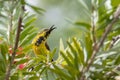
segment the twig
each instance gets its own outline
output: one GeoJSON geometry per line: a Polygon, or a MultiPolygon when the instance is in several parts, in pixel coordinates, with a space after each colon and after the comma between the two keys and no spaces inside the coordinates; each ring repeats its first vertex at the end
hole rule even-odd
{"type": "Polygon", "coordinates": [[[7,70],[5,78],[5,80],[9,80],[11,70],[13,62],[14,62],[14,57],[15,59],[16,52],[18,45],[20,35],[22,24],[22,18],[20,17],[19,16],[18,25],[16,36],[14,48],[11,58],[10,63],[7,70]]]}
{"type": "Polygon", "coordinates": [[[10,37],[12,29],[13,23],[12,25],[13,16],[11,12],[10,14],[10,25],[8,27],[8,33],[9,31],[8,36],[8,41],[10,41],[10,37]]]}
{"type": "Polygon", "coordinates": [[[118,65],[110,71],[105,74],[105,76],[110,77],[116,74],[117,71],[120,71],[120,65],[118,65]]]}
{"type": "MultiPolygon", "coordinates": [[[[9,15],[10,20],[8,25],[8,41],[10,41],[12,39],[10,38],[11,32],[12,31],[12,27],[13,27],[13,10],[11,9],[11,11],[9,12],[8,16],[9,15]]],[[[13,4],[13,1],[10,1],[11,5],[15,5],[13,4]]],[[[10,43],[10,42],[9,42],[10,43]]],[[[11,45],[11,44],[10,44],[11,45]]]]}
{"type": "Polygon", "coordinates": [[[96,7],[92,6],[92,10],[91,21],[92,31],[92,35],[94,46],[96,45],[96,41],[95,30],[95,25],[96,27],[95,22],[95,15],[96,17],[95,12],[95,8],[96,7]]]}
{"type": "Polygon", "coordinates": [[[109,49],[113,47],[115,45],[113,44],[117,44],[115,43],[120,40],[120,35],[119,35],[115,37],[114,36],[111,43],[109,49]]]}
{"type": "Polygon", "coordinates": [[[94,48],[91,58],[88,60],[87,65],[83,70],[81,73],[82,73],[81,76],[80,80],[85,80],[85,75],[84,77],[85,74],[89,69],[93,62],[96,55],[100,48],[103,44],[103,43],[105,40],[110,31],[111,31],[113,24],[117,22],[120,15],[120,5],[115,12],[113,16],[114,16],[113,19],[110,24],[108,24],[103,35],[102,36],[100,40],[101,41],[96,44],[96,48],[94,48]]]}

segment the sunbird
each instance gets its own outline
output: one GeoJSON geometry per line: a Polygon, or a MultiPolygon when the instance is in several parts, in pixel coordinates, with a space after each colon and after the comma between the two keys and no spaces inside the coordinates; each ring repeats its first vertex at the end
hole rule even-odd
{"type": "Polygon", "coordinates": [[[47,40],[52,31],[57,27],[54,27],[54,24],[53,26],[49,27],[51,28],[45,29],[37,34],[33,40],[32,42],[33,46],[33,48],[32,46],[34,53],[37,55],[35,56],[39,55],[48,56],[46,55],[50,53],[50,49],[47,43],[47,40]]]}

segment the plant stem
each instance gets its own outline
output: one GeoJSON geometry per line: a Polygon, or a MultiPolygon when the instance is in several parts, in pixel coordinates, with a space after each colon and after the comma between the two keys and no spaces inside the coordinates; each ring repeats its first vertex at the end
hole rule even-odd
{"type": "Polygon", "coordinates": [[[19,16],[18,25],[16,36],[14,48],[11,58],[10,63],[8,66],[7,72],[6,73],[5,80],[9,80],[11,70],[13,62],[14,62],[14,57],[15,59],[16,52],[18,45],[20,35],[22,24],[22,18],[20,17],[19,16]]]}
{"type": "Polygon", "coordinates": [[[94,6],[92,6],[92,10],[91,19],[92,33],[92,37],[94,45],[96,44],[96,41],[95,30],[96,25],[94,24],[96,24],[95,19],[96,21],[96,13],[95,15],[96,11],[94,6]]]}
{"type": "Polygon", "coordinates": [[[85,73],[88,72],[88,71],[94,60],[94,59],[100,48],[103,44],[105,40],[107,37],[107,36],[111,30],[113,25],[117,22],[120,15],[120,5],[114,13],[113,17],[113,21],[112,19],[111,23],[108,24],[103,35],[102,36],[100,40],[96,45],[96,48],[94,48],[91,58],[88,60],[87,65],[83,70],[81,73],[82,73],[81,76],[80,80],[85,80],[85,73]]]}
{"type": "Polygon", "coordinates": [[[115,45],[113,44],[117,44],[115,43],[120,40],[120,35],[119,35],[115,37],[113,37],[113,38],[109,48],[110,49],[115,45]]]}
{"type": "MultiPolygon", "coordinates": [[[[13,10],[12,8],[9,12],[9,15],[8,13],[10,20],[8,26],[8,40],[10,45],[11,45],[11,41],[10,43],[11,37],[10,38],[12,30],[13,24],[13,10]]],[[[14,2],[12,1],[8,2],[12,5],[8,6],[10,7],[14,5],[14,2]]]]}

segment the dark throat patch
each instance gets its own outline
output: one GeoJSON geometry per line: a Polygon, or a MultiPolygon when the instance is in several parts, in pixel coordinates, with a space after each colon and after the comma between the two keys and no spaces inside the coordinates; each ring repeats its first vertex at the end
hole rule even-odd
{"type": "Polygon", "coordinates": [[[47,38],[49,36],[50,32],[49,31],[47,32],[46,33],[45,37],[47,38]]]}
{"type": "Polygon", "coordinates": [[[39,37],[37,41],[35,43],[36,46],[39,46],[42,42],[43,41],[45,40],[44,37],[39,37]]]}

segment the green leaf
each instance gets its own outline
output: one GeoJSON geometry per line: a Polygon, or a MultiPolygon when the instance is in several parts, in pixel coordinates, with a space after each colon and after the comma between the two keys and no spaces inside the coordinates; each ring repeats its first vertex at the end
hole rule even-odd
{"type": "MultiPolygon", "coordinates": [[[[103,12],[106,14],[101,15],[98,22],[99,23],[105,22],[104,23],[108,20],[109,20],[110,16],[112,15],[114,11],[112,11],[108,13],[103,12]]],[[[102,27],[101,25],[100,27],[102,27]]]]}
{"type": "Polygon", "coordinates": [[[28,35],[33,34],[30,32],[34,31],[33,32],[36,30],[34,26],[30,26],[26,28],[21,32],[20,39],[21,40],[22,40],[28,35]]]}
{"type": "MultiPolygon", "coordinates": [[[[36,19],[36,17],[32,17],[32,18],[28,20],[24,26],[26,27],[30,25],[32,24],[30,23],[33,23],[36,19]]],[[[33,16],[34,16],[34,15],[33,14],[33,16]]],[[[30,15],[30,17],[31,17],[31,16],[30,15]]]]}
{"type": "Polygon", "coordinates": [[[64,69],[66,69],[69,73],[71,76],[73,80],[75,80],[75,79],[79,73],[79,71],[73,67],[72,66],[64,65],[64,67],[63,65],[64,69]]]}
{"type": "Polygon", "coordinates": [[[26,4],[25,0],[21,0],[21,4],[24,5],[26,4]]]}
{"type": "Polygon", "coordinates": [[[82,22],[78,21],[74,23],[76,24],[75,25],[86,27],[88,29],[92,28],[90,27],[92,26],[88,23],[86,22],[82,22]]]}
{"type": "Polygon", "coordinates": [[[39,64],[38,62],[39,65],[35,66],[34,65],[35,69],[33,70],[38,71],[42,69],[42,66],[44,66],[44,63],[39,64]]]}
{"type": "Polygon", "coordinates": [[[0,29],[0,36],[1,34],[4,38],[8,39],[7,38],[6,30],[0,29]]]}
{"type": "Polygon", "coordinates": [[[30,34],[25,37],[21,42],[19,46],[24,46],[29,43],[30,43],[32,39],[33,39],[36,34],[36,32],[34,32],[30,34]]]}
{"type": "Polygon", "coordinates": [[[28,59],[21,59],[21,60],[15,63],[17,65],[25,63],[29,61],[28,59]]]}
{"type": "Polygon", "coordinates": [[[29,22],[29,19],[30,21],[36,17],[35,14],[31,14],[30,16],[28,12],[24,14],[23,22],[25,23],[25,24],[29,22]]]}
{"type": "Polygon", "coordinates": [[[67,80],[71,80],[71,77],[61,69],[57,66],[55,65],[53,65],[55,69],[50,68],[50,70],[54,72],[60,76],[61,77],[67,80]]]}
{"type": "Polygon", "coordinates": [[[115,69],[112,71],[114,72],[119,75],[120,75],[120,71],[115,69]]]}
{"type": "Polygon", "coordinates": [[[28,6],[30,7],[36,12],[40,14],[44,14],[42,13],[45,12],[45,10],[41,8],[31,5],[27,3],[28,6]]]}
{"type": "Polygon", "coordinates": [[[25,53],[26,53],[30,50],[32,49],[33,44],[29,44],[31,45],[24,46],[23,50],[21,50],[25,53]]]}
{"type": "Polygon", "coordinates": [[[71,45],[71,43],[67,41],[67,43],[69,47],[72,52],[72,53],[76,53],[76,52],[75,48],[71,45]]]}
{"type": "MultiPolygon", "coordinates": [[[[7,25],[4,21],[0,21],[0,24],[6,27],[7,25]]],[[[1,27],[2,27],[2,26],[1,25],[1,27]]]]}
{"type": "Polygon", "coordinates": [[[93,49],[92,50],[93,47],[92,46],[93,42],[92,42],[90,34],[87,34],[85,37],[85,43],[84,41],[85,45],[85,46],[87,54],[87,59],[89,59],[91,57],[93,49]],[[88,47],[88,45],[89,45],[89,46],[88,47]]]}
{"type": "Polygon", "coordinates": [[[101,54],[95,57],[97,58],[94,59],[104,58],[108,58],[108,57],[118,54],[116,52],[106,51],[108,52],[103,52],[105,53],[101,52],[103,54],[101,54]]]}
{"type": "Polygon", "coordinates": [[[120,0],[111,0],[111,4],[113,7],[117,7],[120,3],[120,0]]]}
{"type": "Polygon", "coordinates": [[[43,61],[47,61],[47,60],[46,56],[42,55],[37,55],[37,56],[36,60],[40,62],[43,61]]]}
{"type": "Polygon", "coordinates": [[[5,76],[5,74],[1,74],[1,71],[0,74],[0,80],[4,80],[5,76]]]}
{"type": "Polygon", "coordinates": [[[57,49],[55,48],[51,53],[50,51],[49,57],[50,55],[50,60],[51,62],[55,54],[57,49]]]}
{"type": "Polygon", "coordinates": [[[17,58],[22,58],[26,55],[22,53],[23,54],[20,54],[14,57],[17,58]]]}
{"type": "Polygon", "coordinates": [[[34,77],[30,77],[29,80],[39,80],[40,78],[36,76],[32,76],[34,77]]]}
{"type": "Polygon", "coordinates": [[[85,1],[86,0],[79,0],[80,4],[87,10],[89,10],[89,8],[85,1]]]}
{"type": "Polygon", "coordinates": [[[31,75],[35,75],[37,73],[35,72],[23,72],[23,75],[28,75],[26,76],[31,75]]]}
{"type": "Polygon", "coordinates": [[[29,62],[28,60],[28,65],[26,65],[25,69],[24,67],[25,71],[27,69],[31,69],[32,67],[36,67],[38,64],[38,60],[37,62],[34,58],[30,58],[29,62]]]}
{"type": "Polygon", "coordinates": [[[60,38],[60,50],[64,50],[63,40],[60,38]]]}
{"type": "Polygon", "coordinates": [[[115,65],[119,65],[120,63],[120,54],[118,52],[118,55],[115,60],[115,65]]]}
{"type": "Polygon", "coordinates": [[[73,65],[69,59],[68,58],[63,51],[60,51],[61,54],[64,59],[67,63],[68,65],[73,67],[73,65]]]}
{"type": "Polygon", "coordinates": [[[8,53],[8,48],[7,43],[3,42],[4,43],[0,44],[0,51],[3,57],[3,59],[7,60],[6,59],[6,53],[8,53]]]}
{"type": "MultiPolygon", "coordinates": [[[[3,59],[2,61],[0,57],[0,63],[1,63],[0,68],[0,74],[4,74],[6,71],[6,63],[3,59]]],[[[0,55],[1,58],[3,56],[0,55]]]]}
{"type": "Polygon", "coordinates": [[[20,77],[17,75],[13,75],[9,78],[12,80],[16,80],[20,77]]]}
{"type": "Polygon", "coordinates": [[[79,65],[77,61],[78,61],[78,57],[77,53],[75,49],[70,43],[70,42],[67,41],[67,43],[71,51],[74,56],[74,62],[75,68],[79,70],[78,64],[79,65]]]}
{"type": "Polygon", "coordinates": [[[39,74],[41,75],[43,72],[47,71],[47,67],[43,67],[40,72],[39,74]]]}
{"type": "Polygon", "coordinates": [[[81,64],[84,64],[84,54],[81,48],[80,43],[79,44],[75,38],[73,38],[73,42],[75,46],[78,53],[78,57],[81,64]]]}
{"type": "Polygon", "coordinates": [[[66,53],[68,57],[71,61],[73,63],[74,63],[73,60],[74,62],[74,57],[73,56],[70,52],[70,51],[67,50],[66,53]]]}

